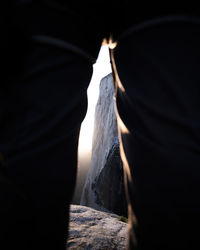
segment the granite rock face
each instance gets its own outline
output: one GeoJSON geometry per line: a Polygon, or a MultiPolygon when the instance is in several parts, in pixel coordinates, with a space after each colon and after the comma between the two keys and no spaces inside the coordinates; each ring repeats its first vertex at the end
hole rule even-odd
{"type": "Polygon", "coordinates": [[[95,180],[92,185],[92,188],[95,194],[96,199],[96,203],[102,207],[103,207],[116,214],[126,216],[127,218],[127,203],[125,197],[124,183],[123,174],[123,168],[119,150],[119,143],[117,140],[113,145],[108,154],[106,163],[105,164],[99,175],[95,179],[95,180]]]}
{"type": "Polygon", "coordinates": [[[95,125],[93,138],[92,157],[91,164],[83,191],[80,204],[104,211],[110,211],[119,215],[127,216],[127,206],[125,197],[123,175],[122,161],[121,160],[119,150],[119,144],[117,124],[114,105],[114,88],[112,74],[110,74],[101,80],[100,86],[99,97],[95,112],[95,125]]]}
{"type": "Polygon", "coordinates": [[[127,233],[128,228],[128,224],[125,223],[119,220],[119,216],[109,213],[98,211],[88,207],[81,206],[75,205],[71,205],[70,215],[69,234],[67,245],[67,249],[73,250],[84,249],[108,250],[117,249],[121,250],[126,249],[127,233]]]}

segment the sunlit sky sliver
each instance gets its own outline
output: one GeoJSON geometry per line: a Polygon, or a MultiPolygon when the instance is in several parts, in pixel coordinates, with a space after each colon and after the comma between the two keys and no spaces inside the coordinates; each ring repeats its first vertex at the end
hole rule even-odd
{"type": "Polygon", "coordinates": [[[86,116],[83,122],[81,127],[81,131],[79,141],[79,153],[82,154],[87,153],[91,151],[92,144],[92,140],[94,125],[94,121],[95,107],[98,99],[99,93],[99,85],[102,78],[110,73],[111,73],[111,67],[109,54],[109,50],[107,45],[103,45],[100,51],[96,62],[93,66],[93,73],[91,81],[89,85],[87,93],[88,95],[88,108],[86,116]]]}

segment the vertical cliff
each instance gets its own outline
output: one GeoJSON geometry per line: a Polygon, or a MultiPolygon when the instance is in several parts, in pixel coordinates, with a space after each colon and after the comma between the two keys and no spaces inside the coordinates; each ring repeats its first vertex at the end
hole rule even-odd
{"type": "Polygon", "coordinates": [[[91,164],[84,188],[82,194],[81,201],[81,205],[89,206],[101,210],[108,210],[118,214],[126,215],[126,205],[124,191],[123,174],[122,163],[120,158],[119,149],[118,131],[117,126],[116,117],[114,109],[114,89],[112,75],[112,73],[101,79],[99,97],[95,112],[95,125],[93,138],[92,157],[91,164]]]}

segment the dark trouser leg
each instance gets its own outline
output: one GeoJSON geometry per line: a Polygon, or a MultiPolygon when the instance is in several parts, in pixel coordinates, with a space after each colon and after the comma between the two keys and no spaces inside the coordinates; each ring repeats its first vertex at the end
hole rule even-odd
{"type": "Polygon", "coordinates": [[[1,215],[3,209],[4,215],[1,221],[1,232],[2,230],[1,238],[4,243],[4,249],[12,249],[12,247],[20,247],[20,249],[65,249],[67,237],[67,233],[69,205],[71,201],[74,189],[76,173],[76,166],[77,136],[69,138],[67,142],[62,142],[47,150],[23,158],[12,164],[7,165],[6,168],[9,168],[9,174],[6,174],[12,184],[10,190],[3,184],[1,191],[2,194],[1,198],[3,206],[1,209],[1,215]],[[16,192],[16,188],[20,189],[19,193],[16,192]],[[22,194],[26,195],[24,198],[22,194]]]}
{"type": "Polygon", "coordinates": [[[4,157],[3,176],[12,184],[7,185],[2,182],[1,196],[3,205],[0,209],[1,223],[0,228],[3,233],[0,236],[6,250],[13,247],[21,249],[32,250],[41,249],[64,250],[66,246],[69,205],[71,201],[75,185],[77,158],[77,150],[80,125],[85,115],[87,107],[87,88],[92,72],[92,65],[80,57],[71,53],[47,46],[33,45],[29,51],[27,69],[11,83],[7,84],[0,92],[1,98],[0,150],[4,157]],[[19,189],[19,194],[15,192],[19,189]]]}
{"type": "Polygon", "coordinates": [[[114,73],[116,85],[116,107],[118,115],[118,122],[121,140],[121,153],[124,164],[126,186],[129,202],[129,213],[131,222],[129,249],[193,249],[200,245],[199,238],[200,204],[198,198],[200,173],[199,169],[200,159],[198,147],[200,139],[199,106],[199,65],[200,51],[198,45],[200,41],[199,25],[185,22],[171,23],[157,26],[134,33],[125,39],[120,41],[118,46],[115,50],[115,61],[117,69],[114,73]]]}

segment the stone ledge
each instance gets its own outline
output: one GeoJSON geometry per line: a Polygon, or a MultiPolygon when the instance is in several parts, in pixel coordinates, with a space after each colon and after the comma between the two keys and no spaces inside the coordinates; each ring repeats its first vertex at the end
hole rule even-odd
{"type": "Polygon", "coordinates": [[[126,245],[128,225],[125,223],[119,220],[119,216],[111,213],[103,212],[88,207],[76,205],[71,205],[70,214],[70,219],[69,234],[67,246],[67,249],[73,250],[84,249],[93,249],[108,250],[117,249],[121,250],[126,249],[126,245]]]}

